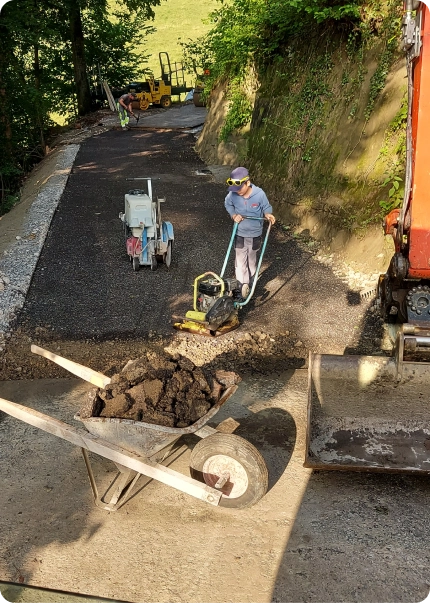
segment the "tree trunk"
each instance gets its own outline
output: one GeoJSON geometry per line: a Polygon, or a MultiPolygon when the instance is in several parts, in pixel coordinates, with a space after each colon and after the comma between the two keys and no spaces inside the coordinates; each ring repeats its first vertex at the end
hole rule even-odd
{"type": "MultiPolygon", "coordinates": [[[[39,93],[40,90],[40,73],[41,73],[39,57],[39,47],[37,43],[34,46],[34,77],[35,87],[39,93]]],[[[37,109],[37,124],[39,129],[40,137],[40,142],[43,154],[46,155],[46,146],[44,133],[44,129],[43,118],[39,109],[37,109]]]]}
{"type": "Polygon", "coordinates": [[[12,138],[12,127],[7,105],[7,93],[6,86],[4,82],[3,76],[8,66],[9,55],[7,51],[9,50],[7,46],[8,34],[7,29],[0,24],[0,39],[2,42],[0,45],[0,122],[1,126],[0,127],[2,136],[0,136],[0,140],[2,147],[2,154],[4,158],[12,156],[12,148],[11,144],[12,138]]]}
{"type": "Polygon", "coordinates": [[[74,69],[74,76],[76,88],[77,98],[78,115],[83,116],[91,111],[91,99],[90,90],[87,77],[86,66],[84,40],[81,15],[79,4],[77,0],[71,0],[70,5],[69,18],[72,50],[74,69]]]}

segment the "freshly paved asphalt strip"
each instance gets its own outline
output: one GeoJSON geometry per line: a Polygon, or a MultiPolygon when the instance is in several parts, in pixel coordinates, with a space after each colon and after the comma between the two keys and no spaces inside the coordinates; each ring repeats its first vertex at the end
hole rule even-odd
{"type": "MultiPolygon", "coordinates": [[[[140,114],[139,127],[167,128],[171,127],[176,128],[183,128],[201,126],[205,121],[208,110],[204,107],[196,107],[192,104],[179,107],[172,106],[169,110],[154,114],[150,113],[136,111],[140,114]]],[[[134,120],[132,118],[129,125],[134,126],[134,120]]]]}
{"type": "MultiPolygon", "coordinates": [[[[166,337],[173,336],[172,315],[182,315],[192,307],[192,287],[195,277],[209,270],[220,272],[231,235],[232,223],[224,209],[225,185],[216,183],[211,176],[197,175],[205,166],[194,151],[195,137],[188,132],[133,129],[128,131],[111,130],[88,139],[81,145],[39,260],[21,317],[21,323],[31,335],[38,326],[61,338],[86,339],[145,337],[152,332],[166,337]],[[124,209],[124,196],[130,189],[143,186],[141,181],[127,180],[140,177],[152,177],[153,195],[167,199],[162,205],[162,218],[172,222],[174,229],[173,261],[169,271],[163,264],[154,273],[147,266],[134,273],[126,253],[123,225],[118,216],[124,209]]],[[[342,351],[344,343],[352,344],[355,333],[350,326],[362,315],[362,307],[350,303],[347,286],[339,279],[333,278],[333,271],[313,260],[314,252],[301,249],[287,231],[277,226],[272,230],[254,300],[240,312],[249,329],[261,329],[276,333],[286,329],[297,330],[302,341],[319,339],[324,342],[328,339],[342,351]]],[[[226,275],[234,275],[233,253],[226,275]]]]}
{"type": "Polygon", "coordinates": [[[224,187],[208,181],[208,177],[195,175],[196,170],[204,166],[193,151],[193,135],[174,132],[110,131],[86,141],[80,149],[46,241],[23,312],[23,320],[29,320],[33,326],[46,326],[67,337],[97,336],[101,338],[113,336],[142,335],[154,330],[167,334],[171,331],[170,320],[173,313],[186,311],[191,301],[192,284],[195,276],[209,269],[220,269],[230,233],[230,222],[223,206],[224,187]],[[175,238],[171,270],[162,265],[153,273],[148,266],[134,272],[126,252],[123,224],[118,217],[124,209],[124,196],[130,189],[145,188],[144,182],[128,180],[138,177],[152,177],[153,195],[167,199],[162,205],[162,218],[173,223],[175,238]]]}

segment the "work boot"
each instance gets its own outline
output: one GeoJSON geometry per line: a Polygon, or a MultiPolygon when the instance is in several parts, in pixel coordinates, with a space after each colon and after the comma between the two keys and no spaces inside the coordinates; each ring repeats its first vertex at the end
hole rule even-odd
{"type": "Polygon", "coordinates": [[[250,287],[249,284],[246,283],[242,285],[241,292],[241,296],[246,299],[248,296],[250,291],[250,287]]]}

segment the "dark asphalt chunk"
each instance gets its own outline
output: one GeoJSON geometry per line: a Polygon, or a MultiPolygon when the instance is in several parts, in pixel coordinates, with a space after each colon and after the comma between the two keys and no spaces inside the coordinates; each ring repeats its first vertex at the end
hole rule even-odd
{"type": "MultiPolygon", "coordinates": [[[[207,270],[220,272],[231,233],[232,223],[224,208],[225,187],[195,173],[205,167],[194,151],[195,140],[192,134],[174,131],[128,132],[110,131],[86,140],[82,145],[54,219],[35,273],[21,318],[21,324],[30,335],[38,327],[46,327],[58,339],[84,339],[145,338],[151,331],[168,338],[173,335],[171,315],[182,315],[192,307],[192,287],[194,278],[207,270]],[[124,209],[124,194],[133,188],[141,188],[143,184],[126,181],[134,177],[153,177],[153,195],[167,198],[162,207],[162,218],[172,222],[175,236],[172,265],[169,271],[163,264],[154,272],[144,265],[136,274],[132,269],[125,248],[123,225],[118,216],[124,209]]],[[[284,230],[276,226],[272,231],[254,299],[239,317],[247,330],[260,329],[270,333],[292,330],[317,352],[315,341],[354,346],[358,336],[353,326],[360,323],[364,307],[348,305],[348,287],[334,276],[331,269],[316,262],[311,251],[302,246],[284,230]]],[[[233,254],[226,276],[234,273],[233,254]]]]}

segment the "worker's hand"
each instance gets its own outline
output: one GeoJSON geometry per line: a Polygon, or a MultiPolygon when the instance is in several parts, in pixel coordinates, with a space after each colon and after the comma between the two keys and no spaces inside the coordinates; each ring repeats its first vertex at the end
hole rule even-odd
{"type": "Polygon", "coordinates": [[[267,213],[263,215],[270,221],[271,225],[274,225],[276,221],[275,217],[271,214],[267,213]]]}
{"type": "Polygon", "coordinates": [[[234,214],[232,217],[232,219],[235,221],[233,222],[240,223],[243,219],[243,217],[239,214],[234,214]]]}

